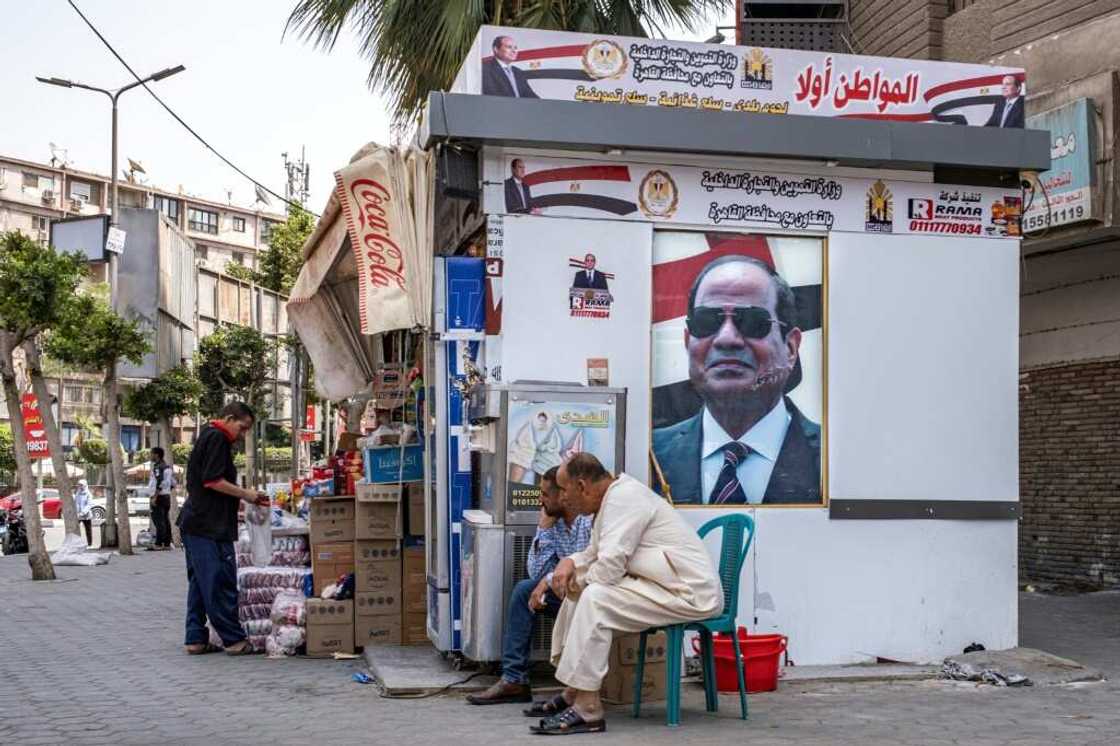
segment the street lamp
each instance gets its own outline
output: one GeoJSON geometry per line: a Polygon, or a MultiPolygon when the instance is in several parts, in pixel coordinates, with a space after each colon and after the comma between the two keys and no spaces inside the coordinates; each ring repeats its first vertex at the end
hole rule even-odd
{"type": "MultiPolygon", "coordinates": [[[[112,105],[111,187],[111,224],[116,226],[118,219],[118,178],[117,174],[118,162],[118,99],[125,92],[148,82],[156,82],[186,70],[182,64],[156,72],[143,79],[129,84],[113,91],[61,78],[36,76],[37,80],[42,83],[66,88],[78,88],[102,93],[110,98],[112,105]]],[[[111,304],[115,303],[117,266],[115,254],[110,252],[108,257],[110,293],[111,304]]]]}

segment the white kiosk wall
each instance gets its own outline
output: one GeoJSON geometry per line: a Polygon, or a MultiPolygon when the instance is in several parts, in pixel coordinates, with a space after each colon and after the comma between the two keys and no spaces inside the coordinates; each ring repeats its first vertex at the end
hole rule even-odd
{"type": "MultiPolygon", "coordinates": [[[[828,494],[830,499],[1017,500],[1018,241],[832,232],[828,248],[828,494]]],[[[779,631],[790,636],[790,656],[797,664],[852,663],[876,659],[933,662],[975,641],[996,650],[1017,644],[1017,524],[1013,521],[875,520],[831,520],[825,508],[760,508],[751,511],[759,530],[743,580],[740,619],[755,632],[779,631]]],[[[684,518],[697,526],[721,513],[718,509],[684,509],[684,518]]]]}

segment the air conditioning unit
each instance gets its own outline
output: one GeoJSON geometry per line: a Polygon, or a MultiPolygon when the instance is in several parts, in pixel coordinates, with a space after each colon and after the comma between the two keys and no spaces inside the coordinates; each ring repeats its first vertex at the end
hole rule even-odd
{"type": "Polygon", "coordinates": [[[86,203],[83,199],[77,198],[71,198],[70,203],[70,207],[71,211],[76,212],[81,212],[86,203]]]}
{"type": "Polygon", "coordinates": [[[37,239],[39,243],[43,244],[47,244],[49,241],[49,231],[45,230],[37,230],[37,239]]]}
{"type": "Polygon", "coordinates": [[[53,190],[43,190],[41,193],[41,197],[43,204],[53,204],[55,196],[53,190]]]}

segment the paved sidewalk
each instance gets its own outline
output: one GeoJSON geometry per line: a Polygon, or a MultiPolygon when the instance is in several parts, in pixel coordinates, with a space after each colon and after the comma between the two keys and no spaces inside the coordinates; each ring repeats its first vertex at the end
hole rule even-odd
{"type": "MultiPolygon", "coordinates": [[[[30,583],[25,557],[0,557],[0,622],[4,643],[0,653],[0,744],[284,744],[415,743],[498,744],[531,742],[519,706],[469,708],[455,695],[416,700],[382,700],[372,687],[357,685],[349,678],[359,663],[301,659],[229,658],[219,655],[188,657],[181,652],[181,625],[185,587],[182,555],[179,551],[113,559],[109,565],[95,568],[58,568],[60,582],[30,583]]],[[[937,681],[785,685],[780,692],[752,697],[750,722],[736,720],[736,697],[723,697],[718,717],[705,714],[701,689],[687,684],[681,728],[666,729],[661,704],[648,705],[641,720],[632,720],[624,707],[610,711],[608,735],[575,737],[575,743],[652,744],[869,744],[1115,744],[1120,730],[1120,687],[1112,683],[1012,690],[937,681]]],[[[1120,592],[1071,597],[1024,595],[1022,603],[1023,644],[1074,658],[1120,677],[1120,592]]]]}

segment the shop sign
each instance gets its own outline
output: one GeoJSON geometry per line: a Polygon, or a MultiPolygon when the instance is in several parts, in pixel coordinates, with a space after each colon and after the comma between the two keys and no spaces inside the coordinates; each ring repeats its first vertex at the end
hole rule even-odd
{"type": "Polygon", "coordinates": [[[24,393],[21,400],[21,413],[23,422],[28,454],[32,460],[51,458],[45,426],[36,397],[33,393],[24,393]]]}
{"type": "Polygon", "coordinates": [[[1020,128],[1024,127],[1025,75],[1021,68],[851,55],[801,50],[749,47],[518,28],[482,27],[453,87],[453,92],[524,98],[533,98],[740,113],[786,114],[1020,128]]]}
{"type": "Polygon", "coordinates": [[[1054,110],[1026,118],[1029,129],[1049,130],[1051,139],[1051,168],[1040,174],[1033,198],[1024,216],[1024,230],[1029,232],[1056,226],[1100,219],[1093,211],[1093,190],[1096,181],[1094,163],[1095,142],[1094,107],[1091,99],[1083,98],[1054,110]]]}

